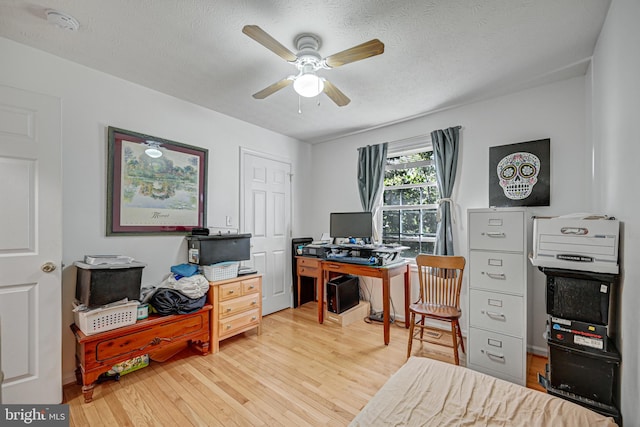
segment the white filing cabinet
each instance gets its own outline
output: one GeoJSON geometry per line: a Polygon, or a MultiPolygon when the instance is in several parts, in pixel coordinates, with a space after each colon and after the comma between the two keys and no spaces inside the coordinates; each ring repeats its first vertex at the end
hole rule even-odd
{"type": "Polygon", "coordinates": [[[469,250],[468,263],[469,293],[468,298],[469,328],[468,333],[467,366],[472,369],[522,385],[526,385],[527,369],[527,287],[531,272],[527,257],[530,235],[530,221],[524,208],[468,209],[468,242],[469,250]]]}

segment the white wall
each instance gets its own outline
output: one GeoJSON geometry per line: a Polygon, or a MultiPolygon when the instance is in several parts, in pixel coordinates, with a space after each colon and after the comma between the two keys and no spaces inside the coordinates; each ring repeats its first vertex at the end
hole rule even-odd
{"type": "MultiPolygon", "coordinates": [[[[309,170],[310,146],[295,140],[137,85],[0,38],[0,84],[56,96],[62,100],[63,202],[63,263],[67,266],[63,273],[63,382],[73,381],[75,342],[68,327],[73,321],[70,309],[75,289],[75,268],[70,266],[86,254],[109,253],[128,255],[148,264],[143,271],[143,285],[159,283],[169,272],[169,267],[186,261],[186,243],[182,236],[105,237],[106,221],[106,127],[113,126],[209,149],[207,226],[225,227],[225,216],[231,216],[233,228],[239,225],[239,150],[243,147],[291,160],[293,173],[297,176],[292,193],[293,202],[304,205],[307,177],[300,171],[309,170]]],[[[302,213],[294,209],[292,233],[299,235],[302,213]]]]}
{"type": "Polygon", "coordinates": [[[639,217],[640,203],[637,186],[640,181],[637,176],[638,162],[640,155],[640,137],[636,126],[640,113],[640,55],[639,51],[640,41],[640,2],[636,0],[614,0],[611,6],[595,50],[591,69],[593,93],[591,121],[595,158],[593,206],[599,208],[621,220],[621,284],[619,293],[617,346],[622,356],[620,373],[621,385],[621,409],[625,425],[637,425],[640,415],[638,400],[640,393],[640,335],[637,327],[640,320],[638,305],[640,298],[640,225],[639,217]]]}
{"type": "MultiPolygon", "coordinates": [[[[557,215],[585,211],[589,205],[589,171],[590,157],[585,139],[585,78],[578,77],[494,99],[467,105],[403,123],[313,146],[313,187],[312,234],[317,239],[323,231],[329,231],[329,212],[361,210],[356,181],[357,147],[427,134],[433,130],[458,125],[462,125],[458,172],[453,197],[457,205],[454,246],[456,253],[466,255],[467,251],[466,235],[467,231],[466,210],[470,208],[488,207],[489,147],[546,138],[551,138],[551,206],[531,208],[532,215],[557,215]]],[[[531,290],[529,347],[536,353],[546,354],[546,343],[542,336],[545,327],[546,311],[544,304],[544,275],[536,270],[531,290]]],[[[401,286],[395,285],[392,290],[392,298],[400,317],[404,316],[402,304],[403,299],[401,286]]],[[[381,294],[373,303],[374,310],[381,310],[381,294]]],[[[463,308],[466,303],[466,280],[462,295],[463,308]]],[[[462,318],[462,326],[465,331],[467,320],[462,318]]],[[[372,286],[371,279],[365,279],[372,286]]]]}

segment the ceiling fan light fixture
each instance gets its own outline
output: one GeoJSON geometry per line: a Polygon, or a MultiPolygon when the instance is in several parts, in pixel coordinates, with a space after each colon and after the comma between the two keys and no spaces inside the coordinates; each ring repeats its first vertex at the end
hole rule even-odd
{"type": "Polygon", "coordinates": [[[293,84],[294,89],[299,95],[304,97],[311,98],[316,96],[323,92],[324,88],[324,81],[314,73],[305,73],[296,78],[293,84]]]}
{"type": "Polygon", "coordinates": [[[160,157],[164,154],[159,149],[161,144],[155,141],[147,141],[146,144],[149,147],[145,150],[145,154],[150,157],[155,159],[160,157]]]}

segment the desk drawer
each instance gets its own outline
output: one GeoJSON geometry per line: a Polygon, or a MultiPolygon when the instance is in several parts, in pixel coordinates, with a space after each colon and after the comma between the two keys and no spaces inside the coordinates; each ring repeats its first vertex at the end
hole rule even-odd
{"type": "Polygon", "coordinates": [[[524,238],[523,232],[524,222],[524,212],[472,212],[469,216],[469,249],[480,249],[504,251],[519,252],[523,252],[524,238]]]}
{"type": "Polygon", "coordinates": [[[219,335],[221,339],[228,335],[234,335],[236,330],[254,324],[257,326],[259,325],[260,316],[258,308],[256,309],[227,318],[221,320],[219,324],[219,335]]]}
{"type": "Polygon", "coordinates": [[[231,316],[247,310],[253,308],[258,307],[260,302],[260,296],[258,292],[237,298],[231,299],[219,303],[219,314],[220,318],[231,316]]]}
{"type": "Polygon", "coordinates": [[[320,267],[321,260],[317,258],[308,258],[298,257],[297,259],[297,263],[298,267],[302,266],[312,268],[316,268],[320,267]]]}
{"type": "Polygon", "coordinates": [[[523,320],[523,314],[524,310],[523,297],[471,289],[469,298],[471,299],[469,319],[470,325],[503,333],[518,337],[522,337],[524,329],[523,320]]]}
{"type": "Polygon", "coordinates": [[[502,292],[507,292],[522,295],[524,292],[524,286],[525,282],[523,265],[526,262],[524,254],[494,252],[470,250],[469,277],[469,286],[472,288],[480,288],[502,292]]]}
{"type": "Polygon", "coordinates": [[[299,265],[297,271],[298,275],[302,276],[311,277],[317,277],[319,272],[319,268],[306,267],[302,266],[299,265]]]}

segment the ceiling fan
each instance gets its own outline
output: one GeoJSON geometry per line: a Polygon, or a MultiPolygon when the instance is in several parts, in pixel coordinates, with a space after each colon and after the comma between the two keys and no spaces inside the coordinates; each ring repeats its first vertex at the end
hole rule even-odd
{"type": "Polygon", "coordinates": [[[331,69],[384,53],[384,44],[377,39],[373,39],[369,41],[332,55],[322,58],[318,52],[322,40],[316,35],[309,33],[300,34],[293,40],[298,51],[296,55],[256,25],[245,25],[242,32],[296,67],[298,71],[296,75],[291,75],[252,95],[257,99],[263,99],[281,89],[293,84],[294,90],[300,95],[306,97],[314,97],[323,92],[338,106],[344,106],[351,102],[349,98],[330,82],[324,78],[317,75],[317,71],[321,69],[331,69]]]}

